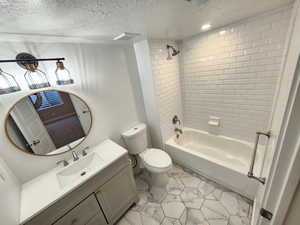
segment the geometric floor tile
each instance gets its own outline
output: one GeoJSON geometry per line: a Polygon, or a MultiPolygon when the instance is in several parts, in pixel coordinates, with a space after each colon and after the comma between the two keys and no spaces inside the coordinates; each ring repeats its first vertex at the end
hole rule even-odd
{"type": "Polygon", "coordinates": [[[142,224],[142,219],[140,213],[132,211],[129,211],[126,215],[125,217],[127,222],[130,224],[134,225],[138,225],[142,224]]]}
{"type": "Polygon", "coordinates": [[[180,177],[180,179],[185,187],[192,187],[197,188],[199,185],[201,181],[197,178],[193,176],[189,175],[190,176],[184,176],[180,177]]]}
{"type": "Polygon", "coordinates": [[[237,216],[231,216],[229,219],[229,224],[227,225],[244,225],[244,224],[241,218],[237,216]]]}
{"type": "MultiPolygon", "coordinates": [[[[213,184],[211,183],[206,182],[202,182],[198,187],[199,191],[205,196],[208,196],[212,194],[215,190],[215,188],[213,184]]],[[[214,197],[213,198],[214,200],[214,197]]]]}
{"type": "Polygon", "coordinates": [[[208,220],[209,224],[212,225],[228,225],[228,221],[226,220],[208,220]]]}
{"type": "Polygon", "coordinates": [[[177,202],[176,201],[172,202],[163,202],[162,205],[163,211],[165,215],[165,216],[177,219],[179,219],[182,214],[183,213],[185,209],[185,205],[181,202],[177,202]]]}
{"type": "Polygon", "coordinates": [[[185,188],[181,194],[180,196],[186,207],[198,209],[200,209],[204,201],[203,197],[202,199],[202,194],[200,193],[199,192],[197,188],[185,188]]]}
{"type": "Polygon", "coordinates": [[[205,200],[204,204],[203,202],[203,206],[201,209],[207,219],[226,219],[230,216],[229,215],[226,209],[219,201],[213,200],[205,200]]]}
{"type": "Polygon", "coordinates": [[[204,225],[209,225],[207,221],[205,219],[201,211],[196,209],[187,209],[187,212],[186,225],[197,225],[195,224],[204,225]]]}
{"type": "Polygon", "coordinates": [[[224,192],[221,197],[220,201],[225,207],[231,215],[237,215],[239,211],[239,204],[236,196],[235,195],[235,194],[228,192],[224,192]]]}
{"type": "Polygon", "coordinates": [[[221,214],[216,211],[212,210],[208,208],[203,207],[201,210],[204,216],[207,220],[226,220],[227,222],[227,217],[225,217],[225,216],[221,214]]]}
{"type": "Polygon", "coordinates": [[[184,186],[179,179],[176,179],[172,177],[172,179],[171,177],[167,186],[167,192],[176,195],[182,194],[180,193],[184,190],[184,186]]]}
{"type": "Polygon", "coordinates": [[[166,217],[163,222],[162,225],[181,225],[180,221],[175,219],[169,218],[166,217]]]}
{"type": "Polygon", "coordinates": [[[179,195],[169,194],[168,194],[165,199],[164,199],[162,203],[173,202],[182,202],[182,200],[179,195]]]}
{"type": "Polygon", "coordinates": [[[142,219],[142,225],[160,225],[160,223],[158,221],[151,217],[147,215],[142,213],[141,215],[142,219]]]}
{"type": "Polygon", "coordinates": [[[164,215],[161,205],[157,203],[152,202],[148,202],[145,206],[142,212],[142,213],[147,215],[154,219],[158,222],[161,223],[163,220],[165,216],[164,215]]]}
{"type": "Polygon", "coordinates": [[[139,202],[128,211],[116,225],[250,225],[250,220],[252,208],[252,202],[212,181],[202,177],[195,173],[176,165],[168,172],[169,182],[167,186],[166,193],[161,199],[155,200],[149,192],[150,188],[143,173],[136,178],[137,187],[139,195],[139,202]]]}

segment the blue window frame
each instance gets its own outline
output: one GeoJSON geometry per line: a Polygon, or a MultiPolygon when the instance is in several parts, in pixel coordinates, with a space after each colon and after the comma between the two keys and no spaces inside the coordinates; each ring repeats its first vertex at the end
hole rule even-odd
{"type": "MultiPolygon", "coordinates": [[[[46,109],[64,104],[64,103],[61,97],[59,92],[55,91],[42,91],[44,92],[39,92],[39,94],[41,97],[41,104],[37,107],[36,108],[38,111],[46,109]]],[[[38,98],[37,95],[31,95],[29,97],[32,103],[35,105],[38,98]]]]}

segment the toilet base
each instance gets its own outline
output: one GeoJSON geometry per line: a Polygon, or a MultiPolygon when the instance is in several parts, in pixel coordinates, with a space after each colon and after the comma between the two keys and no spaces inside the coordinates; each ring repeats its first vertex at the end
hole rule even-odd
{"type": "Polygon", "coordinates": [[[161,202],[167,195],[167,193],[166,188],[164,188],[152,186],[150,189],[150,192],[153,200],[157,202],[161,202]]]}
{"type": "Polygon", "coordinates": [[[154,173],[147,171],[146,172],[146,180],[147,180],[150,187],[150,192],[152,196],[153,200],[157,201],[158,202],[162,201],[166,196],[167,194],[166,188],[169,182],[169,178],[166,172],[164,173],[154,173]]]}
{"type": "Polygon", "coordinates": [[[153,186],[161,188],[165,188],[169,182],[169,178],[166,172],[162,173],[154,173],[150,172],[150,180],[151,186],[153,186]]]}
{"type": "Polygon", "coordinates": [[[152,172],[145,168],[143,162],[139,156],[138,159],[138,166],[141,170],[141,175],[146,182],[147,182],[149,186],[149,190],[152,196],[153,200],[159,202],[164,199],[167,194],[166,188],[169,182],[169,177],[167,173],[168,171],[160,173],[152,172]]]}

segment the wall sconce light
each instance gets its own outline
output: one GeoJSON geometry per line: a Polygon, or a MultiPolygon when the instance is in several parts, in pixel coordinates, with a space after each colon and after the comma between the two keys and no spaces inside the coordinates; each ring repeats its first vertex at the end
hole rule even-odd
{"type": "Polygon", "coordinates": [[[24,76],[30,89],[36,89],[49,87],[51,86],[49,82],[45,73],[37,68],[37,65],[33,63],[29,63],[31,64],[26,64],[26,68],[27,70],[24,76]]]}
{"type": "Polygon", "coordinates": [[[16,80],[13,75],[9,74],[5,72],[0,68],[0,95],[5,94],[7,94],[19,91],[21,90],[16,80]]]}
{"type": "MultiPolygon", "coordinates": [[[[60,85],[73,84],[75,80],[71,79],[69,70],[65,68],[65,67],[62,61],[66,58],[43,58],[39,59],[28,53],[19,53],[16,57],[16,59],[10,60],[0,60],[0,63],[8,63],[15,62],[21,67],[26,70],[24,77],[30,89],[36,89],[49,87],[51,86],[46,74],[46,73],[37,68],[40,61],[57,61],[56,66],[57,64],[57,68],[55,72],[57,80],[57,84],[60,85]]],[[[21,90],[15,79],[12,75],[5,73],[0,69],[0,94],[4,94],[13,92],[21,90]]]]}
{"type": "Polygon", "coordinates": [[[58,81],[56,81],[58,85],[64,85],[73,84],[74,82],[74,81],[71,77],[70,71],[64,66],[63,62],[59,61],[56,62],[57,67],[55,71],[56,76],[57,80],[58,81]]]}

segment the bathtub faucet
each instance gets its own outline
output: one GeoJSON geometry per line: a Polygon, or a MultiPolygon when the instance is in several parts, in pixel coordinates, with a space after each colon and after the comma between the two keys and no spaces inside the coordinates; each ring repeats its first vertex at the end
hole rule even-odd
{"type": "Polygon", "coordinates": [[[176,138],[178,139],[180,137],[180,134],[182,135],[183,133],[182,129],[176,127],[174,130],[176,134],[176,138]],[[180,134],[179,133],[180,133],[180,134]]]}
{"type": "Polygon", "coordinates": [[[175,132],[179,132],[180,134],[184,134],[183,133],[182,129],[176,127],[174,130],[175,132]]]}

